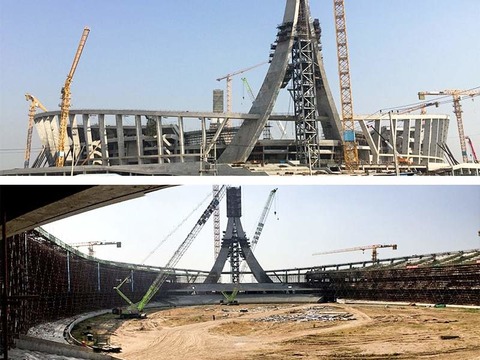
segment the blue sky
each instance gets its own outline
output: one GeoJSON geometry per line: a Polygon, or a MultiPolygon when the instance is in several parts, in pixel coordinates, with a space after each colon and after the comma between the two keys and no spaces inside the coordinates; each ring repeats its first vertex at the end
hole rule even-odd
{"type": "MultiPolygon", "coordinates": [[[[211,110],[212,89],[226,87],[216,79],[228,73],[260,63],[268,59],[270,44],[275,40],[276,28],[282,21],[285,4],[283,0],[131,1],[56,0],[34,1],[3,0],[0,4],[0,169],[23,167],[29,106],[24,97],[25,92],[33,93],[49,110],[59,110],[61,88],[69,71],[84,26],[90,27],[91,31],[72,84],[72,108],[162,109],[177,110],[211,110]]],[[[370,114],[385,108],[416,103],[418,91],[429,91],[453,88],[468,89],[480,86],[480,49],[475,38],[480,31],[480,0],[346,0],[347,22],[355,114],[370,114]]],[[[310,0],[312,15],[321,21],[323,52],[328,79],[338,107],[339,97],[332,0],[310,0]]],[[[480,152],[480,113],[478,97],[475,102],[463,100],[465,133],[471,137],[480,152]]],[[[248,112],[250,103],[241,81],[241,75],[233,81],[233,110],[248,112]]],[[[455,154],[460,158],[458,134],[451,107],[449,103],[431,112],[450,114],[452,119],[448,142],[455,154]]],[[[267,64],[244,74],[255,93],[260,87],[267,69],[267,64]]],[[[283,92],[279,97],[275,111],[286,112],[292,109],[289,93],[283,92]]],[[[34,132],[34,149],[40,145],[34,132]]]]}
{"type": "MultiPolygon", "coordinates": [[[[265,269],[274,269],[304,267],[342,262],[370,260],[371,251],[361,251],[319,256],[311,255],[316,252],[377,244],[398,244],[398,250],[379,249],[379,259],[408,255],[480,248],[480,187],[469,185],[356,185],[287,185],[282,184],[242,185],[242,225],[251,239],[271,189],[279,188],[255,252],[259,261],[265,269]]],[[[110,260],[139,263],[162,242],[164,242],[146,263],[161,266],[166,264],[197,221],[207,204],[200,206],[177,231],[173,231],[212,191],[212,185],[192,184],[165,189],[151,193],[141,198],[106,207],[43,226],[49,231],[67,243],[91,241],[122,241],[122,249],[111,246],[96,246],[97,257],[110,260]]],[[[209,270],[213,264],[213,218],[209,219],[191,246],[176,266],[182,268],[209,270]]],[[[226,229],[225,197],[221,204],[221,230],[226,229]]]]}

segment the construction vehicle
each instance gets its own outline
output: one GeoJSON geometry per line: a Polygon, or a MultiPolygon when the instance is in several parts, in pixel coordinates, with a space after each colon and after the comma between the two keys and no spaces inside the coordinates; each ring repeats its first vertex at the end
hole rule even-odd
{"type": "Polygon", "coordinates": [[[468,136],[466,136],[466,140],[468,143],[470,147],[472,154],[474,163],[479,163],[479,159],[478,158],[472,141],[470,137],[468,136]]]}
{"type": "Polygon", "coordinates": [[[355,138],[355,126],[351,85],[348,45],[347,37],[346,24],[345,7],[344,0],[334,0],[334,11],[336,32],[337,52],[340,87],[342,114],[343,146],[345,169],[351,172],[358,169],[359,163],[357,142],[355,138]]]}
{"type": "Polygon", "coordinates": [[[95,254],[94,250],[94,246],[105,245],[116,245],[117,249],[121,247],[121,242],[112,242],[96,241],[93,241],[89,242],[84,242],[71,244],[71,246],[76,247],[82,247],[87,246],[88,248],[88,255],[93,257],[95,254]]]}
{"type": "Polygon", "coordinates": [[[462,96],[467,97],[465,96],[472,97],[480,95],[480,89],[476,89],[472,90],[453,90],[451,89],[439,91],[427,91],[419,92],[418,96],[420,100],[424,100],[427,95],[451,95],[453,98],[453,102],[454,112],[457,119],[458,135],[459,133],[461,151],[462,155],[462,159],[464,163],[468,163],[468,159],[467,152],[462,115],[461,102],[462,96]]]}
{"type": "Polygon", "coordinates": [[[375,244],[377,245],[372,245],[364,246],[349,248],[330,251],[315,253],[311,255],[322,255],[329,254],[346,252],[355,251],[360,251],[358,250],[364,251],[370,249],[372,250],[372,262],[376,262],[378,258],[378,254],[377,249],[380,248],[392,248],[393,250],[397,250],[397,245],[395,244],[389,245],[383,244],[375,244]]]}
{"type": "Polygon", "coordinates": [[[221,77],[215,80],[220,81],[226,79],[226,85],[227,109],[227,113],[231,113],[232,111],[232,77],[239,74],[244,73],[248,71],[263,65],[269,63],[269,61],[265,61],[256,65],[233,72],[221,77]]]}
{"type": "MultiPolygon", "coordinates": [[[[259,219],[257,225],[254,235],[251,241],[251,248],[252,252],[253,252],[258,242],[271,208],[274,199],[278,188],[274,188],[276,189],[271,190],[266,203],[263,209],[259,219]]],[[[243,274],[246,268],[247,264],[244,260],[242,266],[240,272],[242,278],[243,278],[243,274]]]]}
{"type": "Polygon", "coordinates": [[[33,132],[34,119],[35,113],[37,108],[39,108],[46,112],[48,111],[44,105],[35,97],[32,95],[27,93],[25,96],[27,101],[30,101],[29,114],[29,118],[27,136],[27,141],[26,145],[25,154],[24,168],[28,168],[29,166],[31,151],[32,136],[33,132]]]}
{"type": "Polygon", "coordinates": [[[120,315],[121,318],[146,318],[146,313],[143,311],[145,307],[160,289],[160,288],[170,275],[170,270],[175,267],[178,262],[185,253],[203,227],[215,210],[226,193],[226,187],[225,185],[220,188],[185,239],[165,266],[159,273],[143,297],[139,302],[135,303],[128,298],[120,289],[130,278],[127,277],[117,286],[113,289],[127,302],[129,306],[125,308],[116,308],[112,309],[112,313],[120,315]]]}
{"type": "Polygon", "coordinates": [[[222,295],[224,296],[225,300],[220,300],[220,304],[231,305],[239,305],[238,300],[236,300],[239,290],[237,288],[233,288],[235,289],[229,294],[225,291],[221,291],[222,295]]]}
{"type": "Polygon", "coordinates": [[[71,89],[70,89],[74,74],[81,56],[82,52],[90,31],[89,27],[85,27],[82,34],[74,59],[71,68],[61,92],[61,110],[59,130],[58,149],[56,164],[57,167],[63,167],[65,160],[65,143],[67,139],[67,127],[71,102],[71,89]]]}

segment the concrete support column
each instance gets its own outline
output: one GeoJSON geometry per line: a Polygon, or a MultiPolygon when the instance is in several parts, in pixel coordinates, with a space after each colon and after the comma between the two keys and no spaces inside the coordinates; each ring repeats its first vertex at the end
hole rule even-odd
{"type": "Polygon", "coordinates": [[[143,146],[143,137],[141,121],[141,115],[135,115],[136,135],[136,139],[137,159],[137,164],[143,164],[144,147],[143,146]]]}
{"type": "Polygon", "coordinates": [[[402,154],[406,156],[407,157],[407,159],[410,154],[409,140],[410,138],[410,121],[410,119],[403,120],[403,133],[402,150],[402,154]]]}
{"type": "Polygon", "coordinates": [[[437,147],[439,128],[439,120],[437,119],[433,119],[432,121],[431,132],[431,136],[429,154],[431,156],[436,156],[437,152],[437,147]]]}
{"type": "Polygon", "coordinates": [[[416,156],[415,161],[416,164],[421,164],[422,157],[420,152],[421,146],[420,148],[421,143],[422,129],[422,120],[420,119],[416,119],[415,121],[414,138],[414,142],[413,155],[415,155],[416,156]]]}
{"type": "Polygon", "coordinates": [[[201,126],[202,136],[200,148],[201,153],[200,160],[201,162],[205,158],[207,154],[205,154],[206,149],[207,145],[206,125],[206,121],[205,117],[203,117],[199,120],[201,120],[201,126]]]}
{"type": "MultiPolygon", "coordinates": [[[[428,119],[424,120],[424,136],[423,141],[421,146],[422,152],[424,157],[429,157],[430,155],[430,147],[431,137],[432,125],[432,121],[431,119],[428,119]]],[[[421,163],[427,164],[428,162],[428,158],[427,158],[421,163]]]]}
{"type": "Polygon", "coordinates": [[[86,154],[86,160],[85,164],[90,165],[91,165],[91,161],[90,160],[93,156],[94,147],[93,146],[93,141],[91,133],[90,115],[88,114],[82,114],[83,125],[85,142],[86,154]]]}
{"type": "MultiPolygon", "coordinates": [[[[439,132],[438,142],[441,143],[446,143],[448,132],[449,124],[449,120],[448,118],[444,120],[443,120],[440,127],[439,132]]],[[[442,151],[441,148],[437,146],[436,151],[437,149],[436,153],[438,157],[443,157],[444,155],[443,149],[442,151]]]]}
{"type": "Polygon", "coordinates": [[[185,149],[184,138],[183,118],[182,116],[178,117],[179,135],[180,155],[180,162],[184,162],[185,149]]]}
{"type": "Polygon", "coordinates": [[[164,163],[163,157],[164,153],[163,131],[162,126],[162,117],[160,116],[156,116],[156,126],[157,138],[158,158],[158,163],[160,164],[164,163]]]}
{"type": "Polygon", "coordinates": [[[72,139],[73,147],[72,151],[73,153],[73,161],[74,161],[79,158],[81,149],[81,143],[79,135],[78,126],[76,119],[76,116],[72,114],[69,114],[69,121],[71,128],[72,139]]]}
{"type": "Polygon", "coordinates": [[[117,144],[118,148],[118,161],[119,165],[121,165],[125,164],[125,159],[124,161],[125,153],[124,133],[123,128],[123,116],[117,114],[116,116],[115,114],[116,120],[117,144]]]}
{"type": "Polygon", "coordinates": [[[108,161],[108,143],[105,124],[105,115],[103,114],[99,114],[98,116],[99,128],[99,132],[101,147],[102,161],[102,165],[104,166],[108,166],[109,162],[108,161]]]}

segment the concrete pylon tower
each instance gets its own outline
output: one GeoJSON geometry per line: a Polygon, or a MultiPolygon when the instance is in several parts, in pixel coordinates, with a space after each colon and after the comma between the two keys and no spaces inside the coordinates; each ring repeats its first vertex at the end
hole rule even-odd
{"type": "Polygon", "coordinates": [[[219,158],[218,163],[233,163],[246,161],[266,124],[273,109],[280,89],[284,88],[292,81],[291,93],[294,101],[296,122],[296,138],[298,158],[302,163],[306,163],[315,167],[319,160],[318,141],[318,132],[317,124],[321,124],[325,139],[341,141],[342,125],[326,77],[320,43],[320,26],[318,21],[311,18],[309,0],[287,0],[283,22],[279,25],[275,43],[270,47],[275,51],[271,55],[270,67],[255,101],[248,113],[261,115],[259,119],[254,121],[244,121],[235,137],[219,158]]]}
{"type": "Polygon", "coordinates": [[[243,229],[240,218],[242,214],[241,203],[241,187],[231,187],[227,189],[227,215],[228,221],[227,226],[219,253],[211,270],[204,282],[207,283],[217,283],[220,278],[223,269],[227,260],[229,260],[232,274],[232,283],[239,283],[240,279],[240,262],[244,259],[249,267],[258,283],[272,283],[272,281],[265,272],[258,262],[253,254],[250,244],[243,229]]]}

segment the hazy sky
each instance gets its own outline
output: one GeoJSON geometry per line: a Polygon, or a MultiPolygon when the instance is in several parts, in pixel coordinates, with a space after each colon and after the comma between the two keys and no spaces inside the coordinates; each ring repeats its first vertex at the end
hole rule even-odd
{"type": "MultiPolygon", "coordinates": [[[[212,110],[212,89],[225,87],[225,83],[215,81],[223,75],[266,61],[284,12],[286,0],[126,1],[61,0],[32,1],[2,0],[0,4],[0,170],[23,166],[29,106],[23,95],[28,92],[37,97],[50,110],[59,110],[60,92],[70,68],[83,28],[88,25],[91,31],[72,83],[72,108],[156,109],[161,110],[212,110]]],[[[480,31],[480,0],[346,0],[348,34],[355,114],[370,114],[385,108],[417,103],[417,92],[456,88],[469,89],[480,86],[480,50],[476,38],[480,31]]],[[[321,21],[323,52],[327,75],[338,108],[339,94],[332,0],[310,0],[312,15],[321,21]]],[[[480,113],[478,97],[476,102],[463,101],[465,133],[471,137],[480,152],[480,113]]],[[[242,84],[240,75],[233,80],[233,110],[247,112],[251,104],[242,84]]],[[[448,142],[454,153],[460,159],[458,135],[451,104],[430,111],[450,115],[452,119],[448,142]]],[[[267,64],[244,74],[255,92],[259,89],[267,70],[267,64]]],[[[293,111],[290,95],[284,90],[280,95],[275,110],[279,112],[293,111]]],[[[39,147],[38,137],[34,132],[34,150],[39,147]]],[[[33,150],[32,159],[39,152],[33,150]]]]}
{"type": "MultiPolygon", "coordinates": [[[[480,248],[480,186],[464,185],[293,185],[277,185],[242,185],[243,216],[241,220],[248,237],[252,237],[271,189],[279,188],[255,252],[257,258],[265,269],[276,269],[302,267],[343,262],[370,260],[372,251],[358,251],[331,255],[313,256],[315,252],[376,244],[398,244],[396,252],[389,248],[379,249],[379,259],[408,255],[480,248]]],[[[148,194],[141,198],[106,207],[43,226],[66,243],[93,241],[122,241],[122,249],[111,246],[95,246],[96,255],[103,259],[136,263],[142,262],[160,243],[164,242],[146,263],[152,265],[165,266],[191,230],[209,201],[205,202],[177,231],[173,231],[212,191],[212,185],[192,184],[173,187],[148,194]]],[[[209,270],[213,265],[213,217],[211,217],[176,267],[205,270],[209,270]]],[[[226,229],[226,196],[220,206],[222,232],[226,229]]]]}

